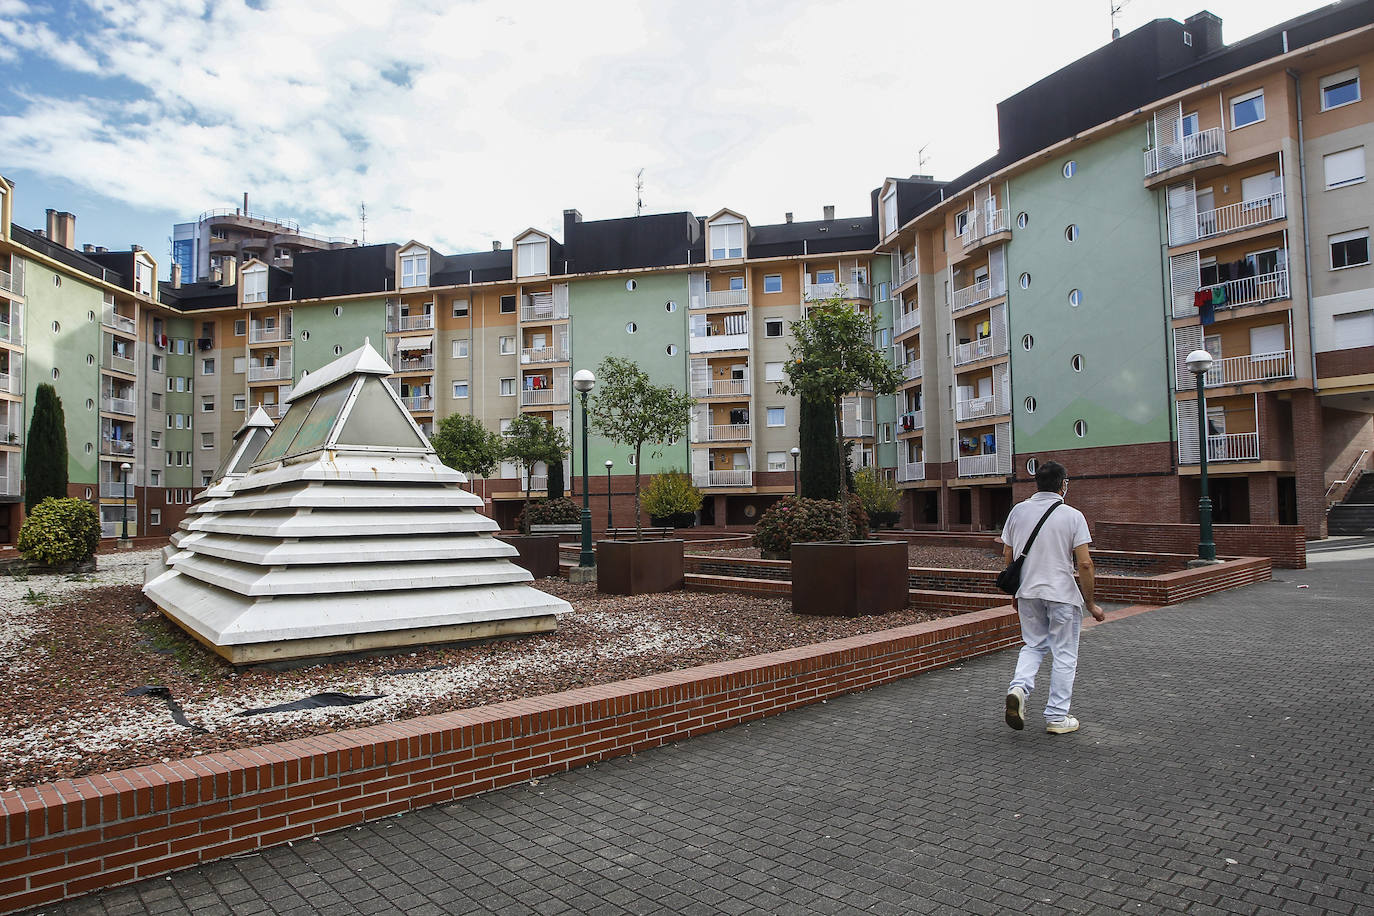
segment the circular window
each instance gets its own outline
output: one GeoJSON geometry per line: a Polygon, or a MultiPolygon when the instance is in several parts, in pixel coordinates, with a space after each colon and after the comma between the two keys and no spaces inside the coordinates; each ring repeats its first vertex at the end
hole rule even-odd
{"type": "Polygon", "coordinates": [[[95,403],[93,399],[88,398],[86,401],[86,408],[89,410],[93,410],[95,406],[95,403]]]}
{"type": "Polygon", "coordinates": [[[676,311],[678,306],[676,302],[671,300],[665,303],[665,312],[672,313],[676,311]]]}
{"type": "Polygon", "coordinates": [[[1076,241],[1079,237],[1079,227],[1075,224],[1069,224],[1065,230],[1065,236],[1067,241],[1072,242],[1076,241]]]}
{"type": "Polygon", "coordinates": [[[94,449],[93,443],[87,442],[84,447],[87,454],[93,453],[94,449]]]}
{"type": "Polygon", "coordinates": [[[637,280],[631,279],[626,281],[625,288],[629,291],[634,291],[637,287],[637,280]]]}
{"type": "Polygon", "coordinates": [[[54,380],[58,379],[60,376],[60,370],[56,367],[54,367],[51,373],[54,380]]]}
{"type": "Polygon", "coordinates": [[[1065,178],[1071,178],[1076,174],[1077,168],[1076,160],[1069,160],[1064,164],[1062,171],[1065,178]]]}
{"type": "Polygon", "coordinates": [[[1035,475],[1038,469],[1038,464],[1037,459],[1031,458],[1026,461],[1025,467],[1028,474],[1035,475]]]}
{"type": "Polygon", "coordinates": [[[1025,350],[1030,351],[1034,345],[1033,335],[1027,334],[1022,337],[1022,345],[1025,350]]]}
{"type": "Polygon", "coordinates": [[[1086,436],[1086,428],[1087,430],[1086,422],[1082,420],[1077,420],[1074,424],[1074,432],[1077,437],[1082,438],[1086,436]]]}
{"type": "Polygon", "coordinates": [[[626,333],[633,334],[637,332],[637,324],[634,322],[628,322],[625,327],[626,333]]]}
{"type": "Polygon", "coordinates": [[[636,462],[635,461],[635,457],[632,453],[631,455],[627,456],[627,462],[630,466],[634,466],[636,462]]]}
{"type": "Polygon", "coordinates": [[[88,310],[88,322],[93,323],[96,318],[96,313],[92,310],[88,310]]]}
{"type": "Polygon", "coordinates": [[[1020,211],[1016,218],[1016,223],[1017,227],[1023,229],[1027,227],[1029,222],[1029,217],[1027,211],[1020,211]]]}
{"type": "Polygon", "coordinates": [[[310,330],[302,330],[300,334],[300,339],[303,341],[308,341],[310,338],[310,330]]]}
{"type": "Polygon", "coordinates": [[[51,324],[51,329],[52,333],[57,334],[61,332],[61,324],[57,321],[53,321],[51,324]]]}
{"type": "Polygon", "coordinates": [[[1028,289],[1031,284],[1031,275],[1027,272],[1020,273],[1019,284],[1022,289],[1028,289]]]}
{"type": "Polygon", "coordinates": [[[338,356],[342,354],[342,347],[339,345],[335,345],[333,349],[334,355],[338,356]]]}
{"type": "Polygon", "coordinates": [[[1084,357],[1080,354],[1075,354],[1071,359],[1071,366],[1074,371],[1079,372],[1083,371],[1084,363],[1084,357]]]}
{"type": "Polygon", "coordinates": [[[334,306],[334,315],[337,317],[341,316],[343,312],[343,306],[334,306]]]}
{"type": "Polygon", "coordinates": [[[1070,291],[1068,295],[1068,302],[1072,307],[1076,308],[1081,304],[1082,298],[1081,290],[1075,288],[1070,291]]]}
{"type": "Polygon", "coordinates": [[[53,275],[53,285],[56,287],[60,287],[62,284],[62,279],[60,275],[53,275]]]}
{"type": "Polygon", "coordinates": [[[1029,396],[1023,401],[1025,412],[1029,414],[1034,414],[1036,407],[1036,401],[1033,396],[1029,396]]]}
{"type": "Polygon", "coordinates": [[[669,344],[665,349],[668,356],[676,356],[679,351],[677,345],[673,344],[669,344]]]}
{"type": "Polygon", "coordinates": [[[90,354],[86,354],[86,359],[87,365],[94,365],[95,359],[94,355],[90,354]]]}
{"type": "Polygon", "coordinates": [[[743,509],[745,517],[750,519],[754,518],[757,513],[756,506],[749,504],[743,509]]]}
{"type": "Polygon", "coordinates": [[[91,499],[93,496],[93,492],[92,488],[86,487],[84,493],[86,499],[91,499]]]}

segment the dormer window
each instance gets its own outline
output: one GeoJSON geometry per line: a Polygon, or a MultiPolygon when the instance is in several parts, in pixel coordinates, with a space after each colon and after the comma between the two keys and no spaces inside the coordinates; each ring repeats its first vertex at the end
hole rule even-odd
{"type": "Polygon", "coordinates": [[[268,297],[267,288],[267,271],[266,267],[260,265],[247,268],[242,274],[243,288],[243,303],[266,302],[268,297]]]}
{"type": "Polygon", "coordinates": [[[524,239],[516,242],[516,251],[517,275],[522,277],[527,276],[539,276],[548,274],[548,240],[538,235],[531,235],[524,239]]]}
{"type": "Polygon", "coordinates": [[[428,251],[421,249],[416,249],[401,254],[400,258],[401,272],[400,288],[421,287],[428,285],[428,251]]]}
{"type": "Polygon", "coordinates": [[[722,259],[743,258],[744,225],[742,220],[732,217],[722,217],[709,225],[710,259],[722,259]]]}
{"type": "Polygon", "coordinates": [[[153,265],[142,258],[136,258],[134,268],[134,292],[145,295],[151,295],[153,286],[153,265]]]}

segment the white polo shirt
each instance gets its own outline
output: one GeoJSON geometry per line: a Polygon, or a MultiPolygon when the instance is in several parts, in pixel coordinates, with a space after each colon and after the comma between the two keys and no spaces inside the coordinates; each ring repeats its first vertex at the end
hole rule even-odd
{"type": "MultiPolygon", "coordinates": [[[[1068,505],[1061,505],[1047,519],[1024,561],[1020,586],[1016,598],[1034,598],[1083,607],[1083,599],[1074,576],[1076,565],[1073,558],[1073,548],[1092,542],[1086,520],[1080,511],[1068,505]]],[[[1002,541],[1013,548],[1013,558],[1020,556],[1035,527],[1051,505],[1062,501],[1058,493],[1038,492],[1011,509],[1001,536],[1002,541]]]]}

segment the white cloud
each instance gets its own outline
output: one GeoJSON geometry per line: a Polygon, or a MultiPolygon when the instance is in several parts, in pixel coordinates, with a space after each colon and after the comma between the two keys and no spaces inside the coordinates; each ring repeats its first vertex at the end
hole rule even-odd
{"type": "MultiPolygon", "coordinates": [[[[786,209],[816,219],[823,204],[835,203],[841,215],[868,211],[868,191],[886,175],[916,172],[916,149],[929,142],[930,169],[947,178],[996,151],[994,102],[1104,42],[1108,23],[1096,0],[1063,0],[1049,17],[1042,5],[1008,2],[935,6],[858,0],[846,4],[770,2],[641,3],[623,0],[579,4],[534,0],[516,6],[491,0],[424,6],[392,0],[281,0],[260,11],[241,4],[195,0],[89,0],[87,8],[39,19],[18,0],[0,0],[0,60],[25,59],[26,81],[0,125],[0,163],[65,178],[142,209],[173,209],[189,218],[209,207],[231,205],[247,189],[253,210],[296,219],[322,234],[356,236],[358,203],[367,201],[369,241],[423,238],[449,250],[482,248],[531,224],[561,234],[561,211],[576,206],[590,219],[624,216],[634,209],[634,172],[646,167],[645,201],[650,210],[738,208],[759,221],[778,221],[786,209]],[[47,85],[71,86],[74,73],[90,91],[54,95],[47,85]]],[[[1232,39],[1287,15],[1282,3],[1223,0],[1212,9],[1248,18],[1227,28],[1232,39]]],[[[1190,15],[1166,0],[1136,0],[1122,25],[1133,27],[1152,15],[1190,15]]]]}

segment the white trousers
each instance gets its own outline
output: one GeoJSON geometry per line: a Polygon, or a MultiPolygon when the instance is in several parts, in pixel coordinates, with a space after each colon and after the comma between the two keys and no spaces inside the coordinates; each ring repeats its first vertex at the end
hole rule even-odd
{"type": "Polygon", "coordinates": [[[1023,643],[1010,687],[1021,687],[1028,695],[1032,693],[1037,673],[1047,652],[1051,655],[1051,670],[1049,692],[1044,714],[1048,723],[1068,716],[1076,670],[1082,615],[1082,609],[1074,605],[1033,598],[1019,598],[1018,604],[1023,643]]]}

